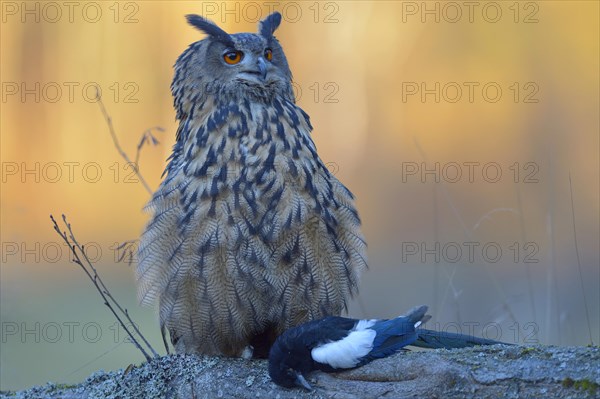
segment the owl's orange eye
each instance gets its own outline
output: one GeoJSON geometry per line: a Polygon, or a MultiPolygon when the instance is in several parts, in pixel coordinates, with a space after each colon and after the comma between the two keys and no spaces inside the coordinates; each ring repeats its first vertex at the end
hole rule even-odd
{"type": "Polygon", "coordinates": [[[224,61],[228,64],[230,65],[234,65],[240,62],[243,57],[243,53],[240,51],[232,51],[225,53],[223,56],[224,61]]]}
{"type": "Polygon", "coordinates": [[[272,59],[272,50],[270,48],[266,48],[268,49],[265,49],[264,56],[268,61],[271,61],[272,59]]]}

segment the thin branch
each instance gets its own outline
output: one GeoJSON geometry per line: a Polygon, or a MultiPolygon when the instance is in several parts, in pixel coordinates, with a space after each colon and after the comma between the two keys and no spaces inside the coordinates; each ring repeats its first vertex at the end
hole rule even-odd
{"type": "Polygon", "coordinates": [[[583,278],[581,266],[580,257],[578,249],[578,244],[576,230],[575,215],[573,195],[571,176],[569,172],[569,181],[570,193],[572,216],[573,226],[573,230],[575,245],[575,249],[577,261],[581,287],[587,321],[587,325],[589,334],[590,344],[593,345],[593,340],[591,328],[589,311],[588,307],[583,278]]]}
{"type": "Polygon", "coordinates": [[[146,144],[154,146],[160,144],[159,140],[152,134],[153,129],[160,132],[164,132],[163,128],[159,126],[156,126],[149,128],[145,131],[144,131],[136,149],[135,166],[139,165],[139,160],[143,146],[146,144]]]}
{"type": "Polygon", "coordinates": [[[99,90],[96,90],[96,99],[101,109],[101,111],[106,121],[112,139],[116,149],[121,156],[128,164],[132,165],[133,170],[148,193],[152,195],[152,190],[140,172],[137,161],[139,160],[140,151],[144,144],[148,141],[154,145],[158,144],[158,140],[151,134],[151,130],[163,131],[162,127],[153,127],[145,131],[140,142],[137,147],[136,162],[132,162],[128,155],[121,147],[112,123],[112,119],[108,113],[103,103],[99,90]]]}
{"type": "Polygon", "coordinates": [[[63,213],[62,218],[68,231],[62,231],[59,227],[54,217],[50,215],[54,229],[68,245],[74,257],[73,261],[80,266],[92,282],[104,301],[104,303],[110,310],[123,328],[129,336],[134,345],[140,350],[148,362],[152,359],[136,339],[127,327],[124,322],[115,309],[115,308],[122,313],[138,335],[149,349],[155,357],[159,357],[157,353],[141,333],[138,328],[129,315],[127,309],[123,309],[114,298],[102,280],[87,256],[82,245],[81,246],[75,237],[70,224],[63,213]]]}
{"type": "Polygon", "coordinates": [[[125,342],[121,341],[114,346],[110,349],[107,350],[81,366],[74,370],[64,377],[64,379],[67,379],[73,375],[78,372],[97,361],[99,359],[105,356],[115,350],[125,342]]]}
{"type": "MultiPolygon", "coordinates": [[[[99,105],[108,127],[110,135],[113,141],[115,148],[128,165],[132,166],[133,170],[148,193],[152,195],[153,192],[140,171],[139,166],[141,151],[145,145],[149,145],[156,146],[161,142],[154,136],[153,131],[164,132],[163,128],[159,126],[155,126],[147,129],[142,133],[142,136],[136,148],[135,162],[131,162],[131,159],[121,146],[118,139],[113,125],[112,120],[105,107],[101,97],[100,91],[96,89],[96,99],[99,105]]],[[[127,318],[131,321],[127,311],[122,309],[110,294],[97,274],[91,263],[88,262],[98,280],[108,296],[115,304],[121,312],[125,314],[127,318]]],[[[128,263],[131,267],[133,260],[133,252],[125,249],[117,261],[121,262],[128,253],[130,259],[128,263]]],[[[131,322],[134,329],[150,349],[156,357],[158,356],[154,350],[139,331],[135,324],[131,322]]],[[[122,250],[125,246],[134,242],[133,239],[120,244],[117,250],[122,250]]],[[[71,237],[75,243],[76,241],[71,232],[71,237]]],[[[167,346],[167,353],[169,352],[167,346]]]]}
{"type": "Polygon", "coordinates": [[[520,214],[511,208],[494,208],[478,219],[478,220],[475,224],[472,229],[474,231],[478,229],[483,222],[484,221],[489,221],[493,220],[491,217],[493,214],[501,212],[508,212],[516,214],[520,214]]]}

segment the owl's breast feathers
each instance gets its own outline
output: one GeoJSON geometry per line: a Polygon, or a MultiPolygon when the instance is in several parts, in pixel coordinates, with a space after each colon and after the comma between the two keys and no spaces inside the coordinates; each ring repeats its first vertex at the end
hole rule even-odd
{"type": "Polygon", "coordinates": [[[283,98],[275,98],[270,102],[252,102],[248,100],[209,100],[188,107],[180,122],[177,141],[163,182],[147,207],[154,213],[141,239],[139,264],[137,272],[140,299],[144,304],[159,300],[161,324],[169,329],[181,351],[237,355],[254,336],[272,327],[279,333],[287,328],[309,320],[340,313],[357,287],[360,272],[366,267],[365,243],[360,231],[360,221],[354,206],[352,194],[328,170],[318,156],[310,134],[311,128],[308,116],[292,102],[283,98]]]}

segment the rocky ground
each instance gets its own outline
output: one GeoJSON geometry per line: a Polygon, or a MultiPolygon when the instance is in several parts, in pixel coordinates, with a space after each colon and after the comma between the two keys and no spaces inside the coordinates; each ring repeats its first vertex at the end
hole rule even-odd
{"type": "Polygon", "coordinates": [[[307,398],[499,398],[600,398],[600,347],[529,347],[496,345],[455,350],[443,350],[403,352],[352,371],[334,374],[314,373],[308,379],[315,389],[311,392],[295,389],[283,389],[273,384],[267,374],[267,361],[234,359],[181,355],[166,356],[138,366],[110,372],[96,372],[78,385],[70,386],[50,383],[23,391],[0,393],[0,398],[124,398],[307,398]]]}

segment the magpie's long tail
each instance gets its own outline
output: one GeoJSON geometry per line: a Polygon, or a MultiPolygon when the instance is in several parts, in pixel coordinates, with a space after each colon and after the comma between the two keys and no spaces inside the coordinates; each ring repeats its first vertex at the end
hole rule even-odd
{"type": "Polygon", "coordinates": [[[437,331],[418,328],[416,331],[418,335],[417,340],[411,345],[423,348],[427,348],[431,349],[442,348],[448,349],[470,347],[480,345],[508,344],[498,341],[476,337],[468,335],[455,333],[437,331]]]}

